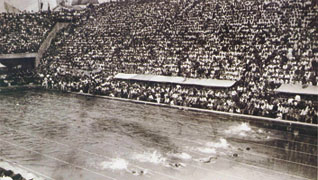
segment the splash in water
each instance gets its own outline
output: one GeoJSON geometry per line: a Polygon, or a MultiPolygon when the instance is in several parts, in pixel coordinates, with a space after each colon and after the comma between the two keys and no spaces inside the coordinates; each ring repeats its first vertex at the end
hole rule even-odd
{"type": "Polygon", "coordinates": [[[220,148],[227,149],[229,146],[230,148],[230,146],[227,141],[226,139],[222,138],[220,138],[219,142],[210,142],[206,143],[207,146],[213,148],[220,148]]]}
{"type": "Polygon", "coordinates": [[[183,153],[168,153],[168,155],[173,157],[185,160],[188,160],[192,158],[192,156],[186,153],[182,152],[183,153]]]}
{"type": "Polygon", "coordinates": [[[141,162],[148,162],[156,164],[164,163],[166,162],[166,158],[162,156],[159,152],[155,151],[151,152],[145,152],[141,154],[134,154],[132,158],[141,162]]]}
{"type": "Polygon", "coordinates": [[[225,131],[226,134],[237,135],[242,137],[246,137],[251,138],[255,140],[269,140],[270,138],[271,137],[267,134],[271,134],[271,132],[265,131],[264,130],[260,128],[256,130],[253,130],[248,123],[241,123],[241,124],[237,126],[233,126],[229,128],[229,129],[225,131]]]}
{"type": "Polygon", "coordinates": [[[233,126],[229,128],[231,129],[226,130],[225,133],[228,134],[237,134],[241,136],[246,136],[247,134],[247,132],[249,132],[253,131],[249,125],[250,124],[243,122],[245,123],[242,123],[238,126],[233,126]]]}
{"type": "Polygon", "coordinates": [[[197,150],[203,153],[210,154],[216,154],[216,149],[215,148],[201,147],[199,148],[197,148],[197,150]]]}
{"type": "Polygon", "coordinates": [[[128,165],[128,162],[126,160],[119,158],[115,158],[115,159],[110,160],[112,161],[105,161],[101,163],[102,168],[105,169],[120,170],[122,170],[127,169],[128,165]]]}

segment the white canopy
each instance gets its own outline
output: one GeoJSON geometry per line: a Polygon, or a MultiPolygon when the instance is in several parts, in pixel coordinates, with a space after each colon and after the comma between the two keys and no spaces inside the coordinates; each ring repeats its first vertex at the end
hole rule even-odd
{"type": "Polygon", "coordinates": [[[115,79],[121,79],[128,80],[137,75],[138,74],[130,74],[118,73],[115,77],[115,79]]]}
{"type": "Polygon", "coordinates": [[[5,68],[6,68],[6,66],[0,63],[0,69],[5,68]]]}
{"type": "Polygon", "coordinates": [[[187,85],[203,86],[208,87],[215,87],[228,88],[234,85],[235,81],[226,80],[208,79],[200,79],[188,78],[173,76],[150,75],[144,74],[130,74],[120,73],[115,76],[115,79],[131,80],[142,81],[154,82],[169,83],[187,85]]]}
{"type": "Polygon", "coordinates": [[[194,85],[210,87],[219,87],[228,88],[234,85],[235,83],[235,81],[225,80],[209,79],[199,79],[187,78],[184,83],[181,84],[194,85]]]}
{"type": "Polygon", "coordinates": [[[278,89],[274,90],[275,92],[282,93],[298,94],[313,95],[318,95],[318,86],[313,86],[311,85],[305,86],[298,84],[282,84],[278,89]]]}

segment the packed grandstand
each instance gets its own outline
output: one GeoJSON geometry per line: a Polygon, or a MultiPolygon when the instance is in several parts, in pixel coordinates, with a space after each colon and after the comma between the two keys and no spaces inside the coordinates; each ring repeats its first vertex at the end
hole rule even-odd
{"type": "MultiPolygon", "coordinates": [[[[261,0],[254,1],[240,0],[222,1],[208,0],[182,0],[178,1],[160,0],[141,1],[109,2],[97,5],[90,5],[79,15],[74,11],[67,12],[78,15],[70,21],[68,26],[59,32],[42,58],[39,66],[33,76],[46,88],[95,94],[175,105],[283,119],[317,124],[318,114],[318,103],[317,94],[298,94],[278,93],[274,91],[283,84],[291,84],[303,87],[317,87],[318,76],[318,5],[310,0],[277,0],[273,1],[261,0]],[[185,79],[207,79],[228,80],[234,82],[231,87],[208,87],[197,85],[172,83],[131,79],[115,78],[119,73],[128,74],[156,75],[167,77],[181,77],[185,79]]],[[[27,13],[23,12],[18,14],[0,14],[0,54],[36,52],[52,27],[61,20],[56,12],[27,13]]],[[[18,83],[9,78],[1,80],[0,84],[5,85],[18,83]]]]}

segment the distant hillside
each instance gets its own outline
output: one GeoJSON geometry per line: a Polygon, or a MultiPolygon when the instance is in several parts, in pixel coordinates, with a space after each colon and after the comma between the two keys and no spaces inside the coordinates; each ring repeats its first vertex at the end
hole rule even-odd
{"type": "Polygon", "coordinates": [[[72,3],[72,5],[84,5],[90,3],[94,4],[98,4],[99,3],[98,0],[73,0],[72,3]]]}

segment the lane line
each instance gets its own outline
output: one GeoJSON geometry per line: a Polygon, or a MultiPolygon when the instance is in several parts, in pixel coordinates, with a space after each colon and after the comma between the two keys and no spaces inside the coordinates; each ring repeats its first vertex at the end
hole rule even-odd
{"type": "MultiPolygon", "coordinates": [[[[250,142],[248,140],[242,139],[243,141],[247,141],[252,144],[254,144],[256,146],[266,147],[270,148],[277,149],[284,151],[296,152],[300,154],[303,154],[312,156],[316,156],[318,155],[308,153],[306,152],[296,150],[288,149],[287,150],[279,147],[268,145],[264,145],[259,143],[251,142],[250,142]]],[[[141,122],[129,119],[126,119],[121,121],[123,121],[139,123],[141,122]]],[[[168,127],[166,126],[160,125],[156,125],[157,128],[158,126],[163,128],[163,129],[168,127]]],[[[204,135],[207,137],[217,137],[216,135],[212,136],[210,135],[208,136],[204,135]]],[[[115,118],[119,118],[116,116],[111,116],[111,115],[108,117],[115,118]]],[[[155,118],[151,117],[153,118],[151,119],[160,120],[160,118],[155,118]]],[[[175,121],[174,121],[169,121],[167,122],[176,123],[175,121]]],[[[151,122],[148,121],[147,123],[152,125],[151,122]]],[[[226,134],[221,134],[224,136],[226,136],[226,134]]],[[[206,129],[200,128],[198,128],[204,130],[206,129]]],[[[238,143],[239,142],[235,142],[234,140],[234,143],[238,143]]],[[[230,139],[230,141],[233,141],[233,140],[230,139]]],[[[197,126],[199,125],[194,125],[197,126]]],[[[57,121],[59,121],[58,119],[57,121]]],[[[62,122],[61,120],[60,122],[62,122]]],[[[198,134],[197,132],[196,134],[198,134]]],[[[288,140],[287,142],[289,142],[288,140]]],[[[313,144],[312,146],[314,146],[313,144]]]]}
{"type": "MultiPolygon", "coordinates": [[[[292,141],[280,138],[277,137],[277,136],[273,136],[275,137],[274,139],[290,142],[295,143],[307,144],[313,146],[317,146],[318,148],[318,144],[315,144],[303,142],[294,140],[292,141]]],[[[219,132],[219,129],[217,128],[213,129],[212,122],[209,121],[201,118],[199,120],[209,124],[211,128],[213,131],[215,130],[219,132]]],[[[161,120],[165,122],[170,122],[175,123],[180,121],[173,121],[165,119],[155,117],[151,117],[152,119],[161,120]]],[[[198,126],[203,124],[197,124],[190,122],[186,121],[182,121],[182,124],[185,125],[189,125],[198,126]]],[[[264,128],[261,129],[265,129],[273,131],[278,131],[274,129],[264,128]]],[[[315,138],[314,139],[317,137],[311,136],[310,135],[311,139],[315,138]]],[[[289,132],[283,131],[279,131],[280,132],[288,133],[289,132]]],[[[199,129],[203,129],[204,130],[203,128],[199,128],[199,129]]],[[[303,135],[301,136],[305,136],[307,135],[303,135]]],[[[292,132],[291,135],[293,135],[292,132]]],[[[309,138],[308,135],[307,137],[309,138]]],[[[186,117],[185,115],[184,117],[186,117]]]]}
{"type": "MultiPolygon", "coordinates": [[[[55,143],[61,145],[65,147],[72,147],[66,144],[60,143],[56,141],[50,140],[46,138],[43,138],[28,134],[29,133],[24,133],[16,130],[9,127],[7,127],[21,134],[23,134],[39,139],[44,140],[55,143]]],[[[98,157],[102,157],[109,160],[112,160],[112,158],[108,156],[104,155],[97,154],[83,149],[77,149],[76,147],[76,150],[84,152],[98,157]]],[[[169,177],[171,179],[173,179],[180,180],[176,178],[169,175],[163,174],[159,172],[149,169],[152,172],[159,175],[169,177]]],[[[226,176],[233,178],[244,180],[244,179],[241,178],[236,176],[232,176],[227,174],[225,174],[215,171],[215,173],[217,173],[221,175],[226,176]]],[[[133,164],[132,164],[133,166],[138,168],[141,169],[147,169],[143,167],[133,164]]],[[[201,168],[203,167],[198,167],[196,168],[202,169],[207,171],[211,171],[211,169],[201,168]]],[[[144,153],[144,150],[140,148],[137,149],[141,149],[144,153]]]]}
{"type": "MultiPolygon", "coordinates": [[[[257,169],[265,170],[288,176],[294,177],[300,179],[307,179],[307,178],[289,174],[278,171],[272,169],[268,169],[266,168],[253,165],[241,162],[233,161],[235,160],[230,160],[221,156],[219,156],[220,158],[230,162],[233,162],[238,163],[245,166],[253,167],[257,169]]],[[[58,144],[63,145],[61,146],[72,147],[68,145],[66,144],[60,143],[56,141],[50,140],[46,138],[43,138],[28,134],[29,133],[23,133],[14,129],[10,128],[13,130],[21,134],[25,134],[29,136],[44,140],[58,144]]],[[[78,149],[76,150],[80,151],[93,155],[100,157],[106,158],[107,159],[111,159],[110,157],[103,155],[98,154],[82,149],[78,149]]],[[[243,179],[237,176],[233,176],[215,171],[217,174],[228,176],[232,178],[243,179]]],[[[207,171],[211,171],[211,169],[206,168],[193,165],[190,164],[189,166],[190,166],[207,171]]],[[[191,150],[189,151],[196,154],[197,154],[201,156],[206,156],[208,155],[204,154],[191,150]]],[[[155,142],[150,142],[153,143],[154,143],[162,147],[170,147],[164,144],[155,142]]],[[[134,147],[140,150],[138,151],[144,152],[144,150],[138,147],[134,147]]],[[[139,168],[140,169],[145,169],[145,168],[138,166],[134,165],[134,166],[139,168]]],[[[145,142],[149,142],[151,141],[144,140],[140,140],[145,142]]],[[[151,171],[153,171],[152,169],[151,171]]]]}
{"type": "Polygon", "coordinates": [[[18,148],[27,151],[38,154],[42,156],[46,157],[50,159],[52,159],[59,162],[69,165],[73,167],[81,169],[89,172],[100,176],[108,179],[115,180],[116,180],[115,178],[99,173],[88,169],[80,166],[75,165],[65,161],[58,158],[53,157],[49,155],[41,153],[37,151],[27,148],[24,147],[20,145],[18,145],[14,143],[4,140],[1,138],[0,137],[0,141],[1,141],[10,145],[18,148]]]}
{"type": "MultiPolygon", "coordinates": [[[[318,167],[316,166],[314,166],[306,164],[296,162],[283,159],[272,157],[270,157],[276,160],[283,161],[293,164],[302,165],[300,166],[305,166],[317,169],[318,167]]],[[[170,138],[178,140],[190,142],[196,144],[201,145],[203,144],[198,143],[198,142],[186,139],[171,137],[170,138]]],[[[266,156],[261,155],[249,152],[246,152],[244,153],[260,157],[266,158],[266,156]]]]}
{"type": "MultiPolygon", "coordinates": [[[[13,129],[15,131],[21,134],[25,134],[35,138],[44,140],[55,143],[61,145],[65,147],[72,147],[66,144],[60,143],[56,141],[51,140],[44,138],[39,137],[27,134],[28,133],[23,133],[13,129]]],[[[98,157],[102,157],[110,160],[113,158],[107,157],[109,156],[97,154],[83,149],[76,149],[76,150],[80,151],[93,155],[97,156],[98,157]]],[[[233,178],[245,180],[237,176],[233,176],[226,174],[215,171],[214,172],[219,174],[223,176],[227,176],[233,178]]],[[[191,165],[190,166],[194,167],[207,171],[211,171],[211,169],[209,169],[197,166],[191,165]]],[[[146,169],[142,167],[137,165],[132,165],[140,169],[146,169]]],[[[149,170],[155,173],[160,175],[164,175],[164,174],[159,173],[153,170],[149,170]]],[[[177,179],[168,175],[166,175],[164,176],[167,176],[173,179],[177,179]]],[[[137,149],[141,149],[138,151],[144,152],[144,150],[140,148],[137,149]]]]}
{"type": "MultiPolygon", "coordinates": [[[[243,141],[247,141],[249,143],[253,144],[257,146],[270,147],[270,148],[279,149],[285,151],[298,152],[296,153],[304,154],[312,156],[317,156],[316,154],[312,154],[305,152],[296,150],[288,149],[287,150],[279,147],[268,145],[266,145],[249,141],[245,139],[240,139],[243,141]]],[[[308,143],[303,143],[308,145],[311,146],[318,146],[313,144],[308,143]]],[[[215,135],[210,135],[208,136],[204,135],[207,137],[218,137],[215,135]]],[[[165,128],[167,127],[165,126],[159,125],[155,125],[158,127],[159,126],[165,128]]],[[[167,121],[171,123],[176,123],[176,121],[167,121]]],[[[197,128],[198,129],[205,130],[207,129],[199,128],[201,127],[197,128]]],[[[228,134],[221,134],[222,136],[226,136],[228,134]]],[[[159,118],[151,118],[153,119],[160,120],[159,118]]],[[[193,124],[189,124],[191,125],[198,126],[198,123],[197,125],[193,124]]],[[[139,122],[137,121],[131,120],[133,121],[131,122],[139,122]]],[[[290,142],[291,141],[285,140],[286,142],[290,142]]],[[[230,139],[230,140],[235,142],[235,143],[239,143],[234,141],[230,139]]],[[[272,137],[271,140],[274,140],[272,137]]],[[[148,124],[150,123],[152,122],[148,122],[148,124]]],[[[278,139],[281,140],[283,139],[278,139]]],[[[186,122],[185,124],[187,124],[186,122]]],[[[198,132],[197,134],[199,134],[198,132]]],[[[178,121],[177,122],[178,124],[178,121]]]]}
{"type": "MultiPolygon", "coordinates": [[[[284,161],[293,164],[301,165],[313,168],[317,168],[318,167],[307,164],[295,162],[279,158],[273,157],[272,158],[279,161],[284,161]]],[[[186,139],[182,138],[180,138],[169,136],[171,138],[179,140],[186,141],[196,144],[203,145],[193,140],[186,139]]],[[[300,154],[304,154],[312,156],[316,156],[308,153],[305,153],[301,151],[290,150],[288,151],[295,152],[296,152],[300,154]]],[[[251,153],[252,152],[247,152],[247,154],[252,154],[250,155],[258,156],[263,158],[267,158],[266,157],[259,154],[251,153]]],[[[276,148],[272,146],[263,145],[259,145],[259,146],[267,147],[272,148],[283,150],[287,151],[284,149],[276,147],[278,148],[276,148]]],[[[130,122],[134,122],[139,123],[138,121],[130,120],[126,120],[130,122]]],[[[65,121],[55,120],[61,122],[65,124],[65,123],[68,124],[65,121]]],[[[164,128],[167,128],[164,126],[159,125],[155,127],[157,127],[160,126],[164,128]]],[[[257,147],[258,145],[252,142],[251,142],[251,143],[256,145],[257,147]]],[[[72,122],[69,123],[75,126],[72,122]]],[[[113,117],[117,117],[115,116],[110,116],[113,117]]],[[[29,123],[29,124],[33,124],[34,125],[33,123],[29,123]]],[[[230,141],[233,141],[233,140],[230,139],[230,141]]],[[[236,144],[237,142],[234,141],[236,144]]],[[[212,136],[215,137],[217,136],[212,136]]],[[[162,132],[164,132],[163,130],[162,132]]]]}
{"type": "MultiPolygon", "coordinates": [[[[318,169],[316,168],[318,167],[310,165],[302,163],[295,162],[287,160],[274,157],[271,157],[276,160],[283,161],[293,164],[301,165],[314,168],[318,169]]],[[[180,138],[169,136],[170,138],[179,140],[191,142],[195,144],[197,144],[199,143],[193,140],[190,140],[182,138],[180,138]]],[[[255,154],[250,152],[247,152],[247,154],[251,154],[252,155],[261,157],[265,158],[267,158],[259,154],[255,154]]],[[[139,123],[138,121],[131,120],[127,120],[130,122],[134,122],[139,123]]],[[[55,120],[63,123],[67,123],[66,122],[58,120],[55,120]]],[[[303,152],[299,151],[296,151],[296,152],[301,154],[303,152]]],[[[165,126],[158,125],[157,127],[159,126],[164,128],[165,126]]],[[[264,145],[262,145],[266,147],[268,146],[264,145]]],[[[273,146],[269,146],[267,147],[271,147],[273,146]]],[[[115,117],[117,116],[112,116],[115,117]]],[[[158,118],[153,118],[156,119],[158,118]]],[[[163,132],[165,131],[160,131],[163,132]]],[[[201,145],[203,144],[198,144],[201,145]]],[[[71,124],[73,124],[72,122],[71,124]]],[[[214,137],[216,137],[215,135],[214,137]]]]}
{"type": "MultiPolygon", "coordinates": [[[[310,165],[296,162],[291,161],[287,160],[274,157],[272,157],[273,159],[281,161],[284,161],[288,163],[300,165],[309,167],[314,168],[318,169],[316,168],[318,167],[310,165]]],[[[169,136],[169,137],[173,139],[185,141],[190,142],[196,144],[203,145],[193,140],[186,139],[182,138],[180,138],[169,136]]],[[[266,158],[266,157],[259,154],[251,153],[252,152],[247,152],[247,154],[249,154],[260,157],[265,158],[266,158]]],[[[127,120],[130,122],[134,122],[139,123],[138,121],[131,120],[127,120]]],[[[58,120],[55,120],[61,122],[65,124],[65,123],[67,124],[66,122],[58,120]]],[[[300,151],[295,151],[298,153],[303,153],[300,151]]],[[[167,132],[161,131],[162,132],[166,133],[167,132]]],[[[162,126],[160,127],[164,127],[166,126],[162,126]]],[[[269,146],[267,147],[271,147],[273,146],[269,146]]],[[[115,117],[117,116],[112,116],[115,117]]],[[[73,124],[72,122],[71,124],[73,124]]]]}
{"type": "MultiPolygon", "coordinates": [[[[52,159],[54,159],[56,160],[72,166],[75,167],[85,170],[93,172],[95,172],[95,171],[90,170],[76,165],[74,165],[65,161],[59,159],[48,155],[39,153],[40,152],[35,151],[25,148],[23,148],[23,149],[40,154],[40,155],[47,156],[52,159]]],[[[30,136],[35,138],[44,140],[58,144],[63,146],[70,147],[72,146],[70,146],[62,143],[56,142],[58,141],[49,140],[45,138],[42,138],[31,135],[28,136],[30,136]]],[[[109,160],[112,160],[112,158],[107,156],[103,156],[95,153],[93,153],[89,151],[81,149],[76,149],[79,151],[81,151],[92,155],[96,155],[100,157],[103,157],[109,160]]],[[[151,170],[153,173],[170,178],[171,179],[180,180],[172,176],[165,174],[152,170],[151,170]]],[[[134,164],[132,165],[140,169],[147,169],[145,168],[134,164]]],[[[0,141],[3,141],[9,143],[7,144],[11,144],[9,142],[4,140],[0,138],[0,141]]],[[[28,135],[27,133],[21,133],[20,131],[20,134],[24,134],[28,135]]],[[[98,175],[103,175],[101,174],[96,172],[98,175]]],[[[19,131],[12,129],[17,132],[19,131]]],[[[20,145],[15,145],[18,146],[20,145]]],[[[111,178],[113,177],[108,177],[111,178]]],[[[13,142],[12,144],[14,144],[13,142]]]]}
{"type": "MultiPolygon", "coordinates": [[[[254,144],[256,146],[266,147],[270,148],[277,149],[284,151],[296,152],[300,154],[303,154],[312,156],[316,156],[318,155],[308,153],[306,152],[295,150],[290,149],[286,149],[270,145],[264,145],[259,143],[251,142],[247,140],[243,139],[242,139],[243,141],[248,141],[248,142],[249,143],[254,144]]],[[[134,122],[139,123],[141,122],[133,120],[129,120],[125,119],[127,120],[121,120],[123,121],[134,122]]],[[[118,118],[117,116],[113,116],[109,115],[108,117],[114,118],[118,118]]],[[[164,128],[166,128],[166,126],[158,125],[156,125],[164,128]]],[[[210,135],[208,136],[205,137],[215,137],[217,136],[213,136],[210,135]]],[[[57,121],[64,123],[65,123],[64,121],[56,120],[57,121]]],[[[311,146],[315,146],[316,145],[310,144],[307,145],[311,146]]],[[[159,118],[151,118],[153,119],[160,120],[159,118]]],[[[167,121],[169,122],[176,123],[175,121],[167,121]]],[[[193,125],[198,126],[198,124],[190,124],[193,125]]],[[[234,143],[239,143],[235,141],[230,139],[232,141],[234,141],[234,143]]],[[[226,134],[221,134],[224,136],[226,136],[226,134]]],[[[75,126],[71,121],[70,123],[75,126]]],[[[204,130],[206,129],[200,128],[198,128],[204,130]]],[[[147,122],[148,124],[152,122],[147,122]]],[[[286,141],[286,140],[284,141],[289,142],[291,141],[286,141]]],[[[198,134],[197,132],[196,134],[198,134]]]]}
{"type": "MultiPolygon", "coordinates": [[[[268,169],[260,166],[256,166],[254,165],[241,162],[239,162],[232,160],[226,158],[221,156],[217,156],[224,160],[231,162],[239,163],[240,164],[244,166],[246,166],[253,167],[258,169],[270,171],[278,174],[282,174],[282,175],[294,177],[300,179],[306,179],[310,180],[307,178],[291,174],[288,174],[283,172],[277,171],[273,169],[268,169]]],[[[208,156],[208,154],[204,154],[193,150],[188,150],[189,152],[202,156],[208,156]]],[[[153,143],[158,145],[162,147],[170,147],[166,145],[161,143],[153,142],[153,143]]],[[[148,142],[145,140],[140,140],[143,141],[148,142]]],[[[208,170],[210,169],[206,169],[205,168],[203,169],[208,170]]],[[[198,168],[200,168],[199,166],[198,168]]]]}

